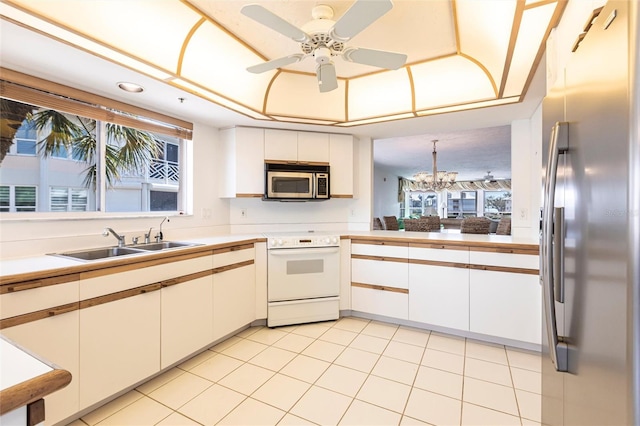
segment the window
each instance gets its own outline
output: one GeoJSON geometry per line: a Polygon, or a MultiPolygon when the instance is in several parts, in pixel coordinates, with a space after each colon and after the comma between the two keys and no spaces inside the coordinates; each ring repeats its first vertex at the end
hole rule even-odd
{"type": "Polygon", "coordinates": [[[0,212],[32,212],[36,211],[37,190],[35,186],[24,186],[0,185],[0,212]]]}
{"type": "Polygon", "coordinates": [[[7,155],[0,164],[0,184],[4,192],[0,193],[0,212],[29,212],[40,211],[63,212],[98,211],[121,212],[168,211],[187,210],[182,204],[184,190],[181,179],[186,165],[182,158],[184,141],[178,137],[134,128],[118,124],[2,99],[3,105],[21,112],[10,116],[18,130],[12,135],[13,143],[7,153],[21,155],[7,155]],[[35,188],[38,184],[48,189],[48,193],[36,204],[35,188]],[[101,149],[100,142],[105,141],[105,149],[101,149]],[[59,160],[74,160],[63,164],[59,160]],[[23,188],[32,188],[30,194],[23,188]],[[100,205],[101,198],[105,200],[104,205],[100,205]],[[96,158],[104,151],[104,157],[96,158]]]}
{"type": "Polygon", "coordinates": [[[418,218],[421,216],[427,216],[438,215],[437,206],[437,196],[435,193],[415,192],[409,192],[406,197],[407,203],[406,207],[402,213],[406,213],[403,217],[414,218],[418,218]]]}
{"type": "Polygon", "coordinates": [[[86,211],[88,202],[88,193],[87,189],[77,188],[52,187],[50,190],[50,211],[86,211]]]}
{"type": "Polygon", "coordinates": [[[451,218],[462,217],[471,217],[477,215],[477,206],[476,191],[462,191],[458,192],[447,192],[447,217],[451,218]]]}
{"type": "Polygon", "coordinates": [[[484,191],[484,212],[486,216],[492,216],[490,215],[500,216],[504,214],[511,214],[511,191],[484,191]]]}

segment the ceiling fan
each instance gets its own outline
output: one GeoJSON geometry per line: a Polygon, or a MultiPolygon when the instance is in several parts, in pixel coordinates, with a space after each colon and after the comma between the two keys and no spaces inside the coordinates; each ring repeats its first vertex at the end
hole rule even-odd
{"type": "Polygon", "coordinates": [[[494,177],[491,173],[491,171],[487,171],[487,173],[483,178],[484,182],[487,183],[491,182],[495,182],[498,180],[506,180],[506,178],[494,178],[494,177]]]}
{"type": "Polygon", "coordinates": [[[407,55],[392,52],[345,46],[347,42],[394,7],[391,0],[357,0],[337,21],[333,21],[333,9],[327,5],[316,5],[312,11],[313,19],[299,28],[258,4],[245,5],[241,10],[242,14],[298,42],[303,53],[293,54],[249,67],[248,72],[261,73],[298,62],[308,57],[313,57],[316,63],[316,73],[320,92],[330,92],[338,87],[337,76],[332,58],[339,56],[348,61],[393,70],[400,68],[406,63],[407,55]]]}

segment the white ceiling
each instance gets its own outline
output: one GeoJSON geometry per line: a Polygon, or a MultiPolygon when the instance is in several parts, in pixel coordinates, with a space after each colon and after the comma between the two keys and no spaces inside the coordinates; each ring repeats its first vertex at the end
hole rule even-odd
{"type": "MultiPolygon", "coordinates": [[[[438,139],[442,141],[438,146],[438,168],[460,172],[459,181],[468,172],[474,178],[483,176],[489,169],[495,177],[510,177],[510,170],[504,166],[510,163],[510,150],[505,149],[506,138],[495,136],[504,134],[492,128],[509,125],[513,120],[529,118],[540,103],[545,92],[544,77],[544,60],[540,65],[522,102],[516,104],[357,126],[348,129],[328,126],[255,120],[231,111],[188,92],[141,74],[12,23],[0,20],[0,49],[2,53],[1,66],[139,106],[175,116],[179,118],[216,127],[242,125],[353,134],[376,140],[374,154],[376,163],[396,170],[399,175],[408,176],[419,170],[431,170],[431,139],[438,139]],[[133,81],[145,87],[143,94],[122,93],[115,84],[120,81],[133,81]],[[449,158],[455,159],[455,164],[449,165],[449,158]],[[184,104],[177,98],[185,98],[184,104]]],[[[268,56],[277,56],[296,47],[294,42],[273,43],[273,38],[261,36],[265,30],[273,37],[273,32],[255,23],[237,22],[239,37],[247,37],[254,32],[263,43],[255,46],[268,56]]],[[[296,23],[296,19],[308,19],[308,2],[278,0],[262,2],[278,13],[291,10],[291,22],[296,23]],[[299,3],[307,4],[304,9],[299,3]]],[[[406,27],[397,26],[387,32],[380,26],[373,36],[376,48],[385,48],[378,39],[406,38],[406,27]]],[[[215,1],[193,0],[194,4],[201,2],[208,7],[218,7],[222,10],[238,9],[244,1],[215,1]]],[[[331,2],[339,16],[351,2],[331,2]]],[[[369,47],[365,38],[357,38],[358,46],[369,47]]],[[[351,73],[347,67],[337,66],[339,72],[351,73]]],[[[450,18],[433,16],[434,21],[446,20],[450,18]]],[[[373,25],[386,25],[382,19],[373,25]]],[[[419,37],[429,37],[421,32],[419,37]]],[[[434,46],[435,50],[446,48],[434,46]]]]}

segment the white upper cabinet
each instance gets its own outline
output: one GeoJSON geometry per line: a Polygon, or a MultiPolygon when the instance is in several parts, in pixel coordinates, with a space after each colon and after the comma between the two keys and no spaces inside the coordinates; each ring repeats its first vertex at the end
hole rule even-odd
{"type": "Polygon", "coordinates": [[[328,163],[330,159],[329,135],[325,133],[298,132],[298,161],[321,162],[328,163]]]}
{"type": "Polygon", "coordinates": [[[354,139],[352,135],[334,134],[329,134],[329,141],[330,182],[330,191],[332,197],[345,198],[351,198],[355,196],[354,191],[354,139]]]}
{"type": "Polygon", "coordinates": [[[329,135],[325,133],[301,132],[285,130],[269,129],[265,129],[265,137],[264,160],[269,161],[312,162],[329,163],[329,135]]]}
{"type": "Polygon", "coordinates": [[[259,128],[237,127],[220,131],[221,144],[220,144],[222,160],[220,165],[219,186],[219,196],[223,198],[246,197],[261,197],[264,192],[264,160],[265,156],[264,145],[265,130],[259,128]]]}

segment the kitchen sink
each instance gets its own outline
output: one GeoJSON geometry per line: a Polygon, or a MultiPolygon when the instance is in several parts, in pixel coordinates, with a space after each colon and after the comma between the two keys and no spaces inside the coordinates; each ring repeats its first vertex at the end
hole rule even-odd
{"type": "Polygon", "coordinates": [[[191,243],[168,241],[161,241],[163,242],[150,243],[138,244],[132,247],[136,249],[148,251],[154,251],[175,248],[196,246],[202,244],[195,243],[191,243]]]}
{"type": "Polygon", "coordinates": [[[55,255],[63,257],[72,258],[79,260],[89,261],[92,260],[97,260],[127,255],[138,254],[142,253],[142,251],[135,249],[124,247],[107,247],[105,248],[100,248],[76,251],[56,254],[55,255]]]}
{"type": "Polygon", "coordinates": [[[144,254],[153,251],[159,251],[167,249],[171,249],[201,245],[200,243],[191,243],[167,241],[162,242],[141,244],[129,246],[121,247],[116,246],[74,251],[62,253],[55,253],[51,255],[83,261],[89,261],[105,259],[122,256],[144,254]]]}

